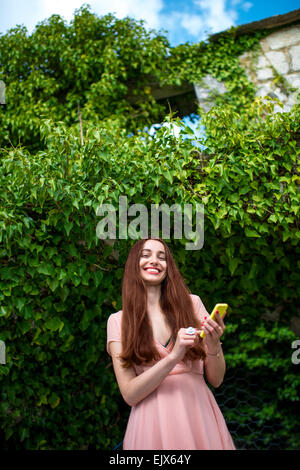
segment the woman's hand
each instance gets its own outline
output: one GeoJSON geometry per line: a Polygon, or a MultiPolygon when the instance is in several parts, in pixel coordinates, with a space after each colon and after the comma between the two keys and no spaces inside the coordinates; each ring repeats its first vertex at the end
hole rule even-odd
{"type": "Polygon", "coordinates": [[[201,331],[202,330],[195,329],[195,333],[193,334],[187,334],[186,331],[187,328],[181,328],[178,332],[175,344],[170,354],[171,357],[177,360],[177,362],[181,361],[184,357],[188,349],[193,347],[197,345],[198,343],[198,336],[201,331]]]}
{"type": "Polygon", "coordinates": [[[214,354],[218,351],[219,347],[219,341],[224,332],[225,328],[226,328],[224,322],[217,310],[215,317],[216,322],[209,317],[202,323],[202,328],[206,335],[204,339],[209,353],[214,354]]]}

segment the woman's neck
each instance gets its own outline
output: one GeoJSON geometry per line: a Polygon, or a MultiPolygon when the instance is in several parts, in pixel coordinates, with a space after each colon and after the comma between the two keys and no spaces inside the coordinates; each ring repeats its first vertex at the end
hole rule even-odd
{"type": "Polygon", "coordinates": [[[161,294],[161,286],[159,285],[157,286],[147,286],[147,307],[148,311],[150,314],[155,312],[155,313],[161,310],[160,306],[160,302],[159,302],[161,294]]]}

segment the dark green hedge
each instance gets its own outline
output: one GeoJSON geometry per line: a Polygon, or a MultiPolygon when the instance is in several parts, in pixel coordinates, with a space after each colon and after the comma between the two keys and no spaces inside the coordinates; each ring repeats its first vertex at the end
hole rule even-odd
{"type": "Polygon", "coordinates": [[[207,133],[216,135],[207,138],[208,150],[199,152],[183,134],[178,140],[164,127],[158,132],[155,139],[138,136],[129,137],[113,128],[89,129],[84,147],[80,145],[79,132],[68,129],[62,124],[54,129],[48,120],[41,129],[48,147],[34,155],[23,149],[2,150],[0,184],[6,191],[1,192],[1,299],[0,336],[7,346],[7,364],[1,367],[1,426],[8,446],[31,449],[111,448],[124,432],[124,420],[118,409],[124,409],[105,348],[106,322],[109,314],[121,308],[121,279],[128,250],[134,240],[117,240],[113,247],[96,238],[97,208],[101,202],[110,202],[117,208],[120,195],[127,195],[128,205],[142,203],[149,207],[151,203],[205,203],[205,240],[202,250],[186,251],[183,240],[169,240],[170,246],[191,292],[199,294],[209,311],[217,301],[226,300],[230,306],[224,342],[224,349],[228,367],[260,370],[267,368],[277,381],[276,394],[272,398],[273,414],[262,413],[260,419],[267,422],[276,417],[286,421],[291,433],[286,439],[286,446],[294,445],[292,433],[297,424],[296,414],[285,414],[285,407],[299,400],[299,375],[291,360],[291,342],[298,337],[290,328],[299,292],[298,202],[296,159],[299,151],[295,139],[299,131],[299,114],[272,114],[251,124],[251,111],[248,123],[237,120],[233,111],[215,108],[206,118],[207,133]],[[269,314],[279,306],[282,312],[275,319],[269,314]]]}

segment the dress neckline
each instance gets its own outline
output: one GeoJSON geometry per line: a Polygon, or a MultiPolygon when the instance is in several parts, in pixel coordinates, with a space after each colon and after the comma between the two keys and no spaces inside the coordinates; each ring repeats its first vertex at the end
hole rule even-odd
{"type": "Polygon", "coordinates": [[[171,336],[166,343],[165,345],[164,345],[155,339],[155,342],[161,346],[166,349],[170,343],[171,339],[171,336]]]}

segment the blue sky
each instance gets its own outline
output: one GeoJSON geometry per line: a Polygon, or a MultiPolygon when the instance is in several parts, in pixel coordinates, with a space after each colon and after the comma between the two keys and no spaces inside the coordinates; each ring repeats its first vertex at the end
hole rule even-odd
{"type": "Polygon", "coordinates": [[[0,32],[5,33],[8,29],[23,23],[31,34],[36,24],[54,14],[60,14],[67,22],[71,21],[75,9],[80,7],[84,3],[89,3],[93,12],[100,16],[109,13],[113,13],[119,18],[126,16],[147,20],[146,26],[159,30],[163,29],[168,31],[167,36],[172,46],[183,43],[187,41],[196,42],[206,39],[208,35],[228,29],[232,25],[239,25],[263,19],[274,15],[283,14],[299,8],[299,0],[287,0],[283,1],[269,0],[91,0],[86,2],[79,0],[0,0],[0,32]]]}

